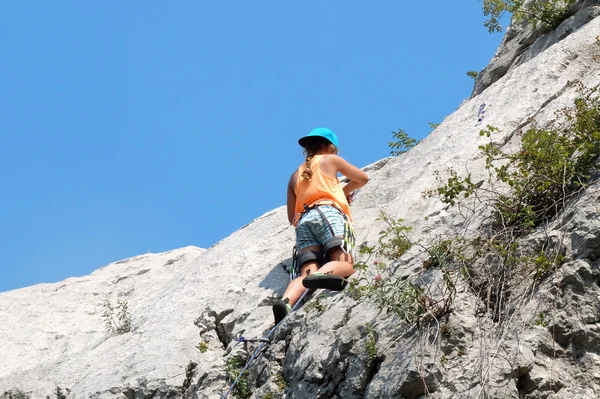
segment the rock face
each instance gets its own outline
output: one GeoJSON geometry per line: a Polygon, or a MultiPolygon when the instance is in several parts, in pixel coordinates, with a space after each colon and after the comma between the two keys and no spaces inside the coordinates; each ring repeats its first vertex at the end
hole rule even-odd
{"type": "Polygon", "coordinates": [[[0,294],[0,309],[2,320],[0,328],[2,358],[0,360],[0,393],[20,387],[34,397],[54,396],[56,388],[69,389],[80,398],[119,387],[126,381],[149,380],[149,390],[159,378],[164,379],[165,384],[180,385],[184,377],[176,376],[172,369],[179,364],[177,358],[187,358],[194,354],[194,349],[181,344],[182,339],[195,339],[197,328],[193,325],[179,325],[177,320],[187,308],[174,300],[172,296],[186,266],[206,251],[192,246],[160,254],[147,254],[110,264],[85,277],[68,279],[57,284],[43,284],[0,294]],[[102,316],[107,298],[116,307],[118,299],[128,303],[133,325],[133,332],[114,337],[106,331],[102,316]]]}
{"type": "MultiPolygon", "coordinates": [[[[502,323],[464,281],[458,280],[451,312],[430,323],[415,326],[342,293],[317,293],[306,305],[289,316],[271,337],[271,342],[238,385],[249,389],[236,395],[255,398],[529,398],[600,398],[600,183],[596,180],[585,194],[570,202],[548,227],[525,238],[524,244],[534,247],[544,239],[565,247],[565,264],[536,286],[515,287],[502,323]]],[[[234,339],[240,334],[247,338],[262,338],[272,327],[271,303],[284,292],[289,280],[283,266],[289,265],[295,232],[287,224],[284,207],[268,213],[206,250],[189,247],[161,254],[148,254],[109,265],[87,276],[0,294],[0,394],[2,398],[220,398],[229,386],[226,369],[233,369],[231,359],[246,352],[234,339]],[[118,299],[129,307],[117,324],[130,319],[131,330],[120,334],[108,332],[104,323],[107,297],[118,317],[118,299]]],[[[372,181],[356,195],[353,207],[358,242],[374,243],[385,224],[377,218],[381,211],[411,226],[410,239],[428,243],[464,226],[462,209],[447,206],[437,198],[425,198],[422,192],[439,186],[436,175],[445,175],[449,167],[460,172],[468,170],[475,182],[486,178],[485,163],[477,147],[488,140],[477,133],[488,123],[500,129],[495,142],[507,150],[518,144],[518,131],[535,120],[541,124],[553,117],[555,111],[571,104],[576,95],[572,80],[592,88],[600,83],[600,18],[577,18],[578,13],[596,9],[596,2],[582,1],[571,19],[571,33],[540,47],[510,66],[449,117],[428,137],[408,153],[366,167],[372,181]],[[482,103],[488,104],[483,122],[478,122],[478,111],[482,103]]],[[[422,272],[423,253],[415,247],[394,264],[397,273],[420,274],[423,284],[438,285],[442,279],[434,270],[422,272]]],[[[486,262],[473,265],[473,271],[486,271],[486,262]]],[[[551,35],[569,27],[568,19],[551,35]]],[[[509,32],[504,47],[515,35],[509,32]]],[[[258,344],[248,343],[249,352],[258,344]]],[[[469,224],[477,229],[477,218],[469,224]]]]}
{"type": "Polygon", "coordinates": [[[568,14],[572,14],[554,30],[550,30],[541,24],[535,27],[524,21],[510,25],[495,55],[489,65],[480,72],[476,82],[473,94],[475,96],[481,94],[485,89],[505,75],[510,69],[518,66],[530,60],[579,29],[600,14],[600,0],[578,0],[572,7],[568,14]]]}

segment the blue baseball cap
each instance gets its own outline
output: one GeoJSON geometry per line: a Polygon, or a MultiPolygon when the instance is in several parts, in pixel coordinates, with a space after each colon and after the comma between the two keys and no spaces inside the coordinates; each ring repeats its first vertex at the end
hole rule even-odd
{"type": "Polygon", "coordinates": [[[322,137],[326,139],[331,143],[338,149],[338,139],[335,133],[329,129],[320,127],[314,129],[306,136],[299,139],[298,143],[304,148],[312,138],[317,137],[322,137]]]}

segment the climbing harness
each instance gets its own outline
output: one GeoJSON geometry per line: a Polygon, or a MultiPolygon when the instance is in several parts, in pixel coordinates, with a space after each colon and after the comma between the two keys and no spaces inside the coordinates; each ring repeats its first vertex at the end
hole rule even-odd
{"type": "MultiPolygon", "coordinates": [[[[344,223],[344,231],[340,246],[344,252],[351,255],[355,259],[355,254],[354,250],[355,246],[355,237],[352,225],[347,215],[332,202],[326,201],[328,202],[321,202],[310,205],[304,205],[304,210],[300,215],[298,219],[299,224],[303,216],[307,214],[310,210],[315,209],[327,225],[333,237],[337,237],[330,222],[324,214],[319,208],[321,206],[329,205],[334,207],[339,210],[343,217],[344,223]]],[[[297,259],[298,257],[298,251],[296,246],[293,247],[292,263],[289,267],[283,266],[290,276],[290,281],[292,281],[300,275],[300,269],[301,265],[298,265],[297,259]]]]}
{"type": "Polygon", "coordinates": [[[290,275],[290,282],[292,281],[296,278],[300,276],[300,273],[299,268],[297,265],[297,259],[298,253],[297,248],[294,244],[293,250],[292,263],[290,275]]]}
{"type": "MultiPolygon", "coordinates": [[[[355,242],[355,238],[353,229],[351,224],[347,215],[340,210],[343,216],[344,222],[344,232],[341,245],[343,252],[351,254],[354,258],[354,253],[353,253],[355,242]]],[[[319,208],[321,204],[317,204],[317,205],[310,208],[305,205],[305,212],[311,209],[316,209],[320,215],[327,225],[333,237],[335,237],[335,233],[331,224],[327,218],[319,208]]]]}
{"type": "MultiPolygon", "coordinates": [[[[235,339],[238,343],[242,343],[246,346],[249,342],[259,342],[260,344],[254,351],[247,361],[237,377],[229,387],[227,391],[223,395],[220,399],[226,399],[233,390],[243,375],[247,370],[251,364],[255,361],[271,342],[270,338],[285,319],[285,317],[268,332],[264,338],[256,339],[247,339],[240,335],[235,339]]],[[[301,305],[306,297],[311,294],[313,290],[306,290],[292,308],[288,316],[301,305]]]]}

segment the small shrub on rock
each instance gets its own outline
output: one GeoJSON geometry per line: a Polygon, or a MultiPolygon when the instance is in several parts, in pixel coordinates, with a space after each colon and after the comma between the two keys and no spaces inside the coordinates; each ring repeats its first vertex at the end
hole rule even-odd
{"type": "Polygon", "coordinates": [[[0,398],[1,399],[30,399],[30,395],[18,389],[11,389],[13,390],[5,391],[0,398]]]}
{"type": "Polygon", "coordinates": [[[131,316],[129,312],[127,301],[118,300],[115,308],[111,303],[108,297],[103,304],[104,310],[102,315],[107,332],[118,335],[124,334],[132,331],[133,326],[131,316]]]}
{"type": "Polygon", "coordinates": [[[327,308],[326,305],[320,300],[324,297],[322,296],[318,296],[312,300],[303,307],[305,312],[308,313],[314,312],[320,315],[320,314],[324,313],[327,308]]]}
{"type": "Polygon", "coordinates": [[[237,356],[234,356],[229,358],[226,362],[226,374],[228,383],[233,383],[237,380],[232,392],[235,398],[243,399],[247,399],[252,396],[252,392],[250,388],[250,384],[248,380],[248,372],[249,371],[245,370],[240,377],[240,373],[245,365],[245,361],[237,356]]]}
{"type": "Polygon", "coordinates": [[[208,349],[208,345],[206,341],[203,340],[202,339],[196,347],[201,353],[205,353],[208,349]]]}
{"type": "Polygon", "coordinates": [[[287,383],[285,380],[285,379],[282,374],[276,374],[274,378],[275,382],[276,385],[280,392],[283,392],[287,387],[287,383]]]}

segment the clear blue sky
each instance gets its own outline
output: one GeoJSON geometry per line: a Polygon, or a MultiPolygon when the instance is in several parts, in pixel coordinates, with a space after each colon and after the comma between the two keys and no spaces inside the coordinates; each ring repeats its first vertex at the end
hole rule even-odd
{"type": "Polygon", "coordinates": [[[284,204],[287,179],[303,158],[296,140],[318,126],[329,127],[339,135],[341,156],[361,167],[387,156],[391,132],[401,127],[417,139],[430,133],[428,122],[439,122],[471,94],[472,80],[464,72],[484,68],[493,55],[502,35],[486,33],[480,1],[395,1],[308,0],[300,2],[267,0],[209,1],[153,1],[9,1],[0,5],[0,291],[84,275],[108,263],[150,251],[159,252],[190,245],[207,248],[260,215],[284,204]]]}

